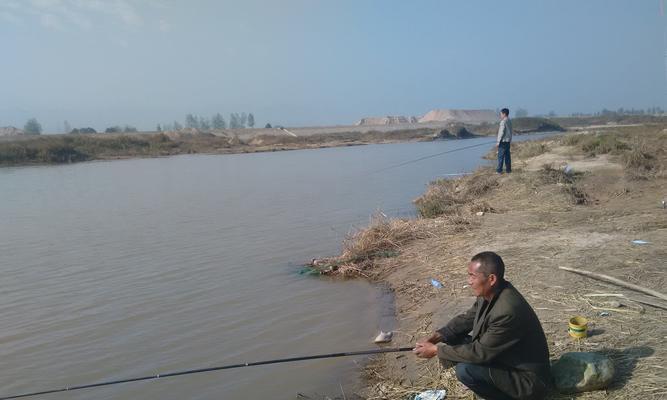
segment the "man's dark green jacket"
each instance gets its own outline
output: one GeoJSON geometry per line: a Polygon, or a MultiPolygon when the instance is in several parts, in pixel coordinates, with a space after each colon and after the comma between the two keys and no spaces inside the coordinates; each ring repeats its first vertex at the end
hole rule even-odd
{"type": "Polygon", "coordinates": [[[499,290],[490,302],[480,297],[468,311],[454,318],[444,327],[437,331],[442,335],[444,343],[438,343],[438,357],[443,360],[475,364],[490,365],[493,380],[500,389],[517,398],[530,398],[550,384],[549,363],[549,353],[546,338],[538,318],[526,299],[507,281],[501,283],[499,290]],[[455,345],[446,344],[457,342],[471,332],[472,339],[470,343],[455,345]]]}

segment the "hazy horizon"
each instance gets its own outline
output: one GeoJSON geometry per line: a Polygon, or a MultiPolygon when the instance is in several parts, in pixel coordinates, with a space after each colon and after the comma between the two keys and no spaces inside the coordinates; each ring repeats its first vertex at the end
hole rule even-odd
{"type": "Polygon", "coordinates": [[[576,112],[591,113],[603,109],[667,107],[666,31],[663,0],[640,2],[595,0],[582,3],[571,0],[547,4],[517,1],[468,3],[375,1],[360,2],[258,1],[235,2],[203,0],[196,3],[150,0],[0,0],[0,43],[6,51],[0,82],[3,92],[0,102],[0,125],[22,128],[28,118],[37,117],[46,133],[61,132],[66,119],[72,127],[92,127],[100,131],[112,125],[131,125],[143,130],[153,130],[158,123],[182,122],[188,113],[209,117],[218,111],[228,120],[231,112],[253,112],[258,127],[268,123],[290,126],[347,125],[367,116],[392,115],[421,115],[434,108],[477,109],[524,108],[532,115],[553,112],[564,115],[576,112]]]}

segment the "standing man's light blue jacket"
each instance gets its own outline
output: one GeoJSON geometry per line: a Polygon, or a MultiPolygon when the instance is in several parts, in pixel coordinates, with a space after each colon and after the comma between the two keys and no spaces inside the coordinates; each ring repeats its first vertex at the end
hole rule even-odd
{"type": "Polygon", "coordinates": [[[500,121],[499,128],[497,136],[497,145],[501,142],[511,142],[512,138],[512,125],[510,120],[511,119],[507,118],[500,121]]]}

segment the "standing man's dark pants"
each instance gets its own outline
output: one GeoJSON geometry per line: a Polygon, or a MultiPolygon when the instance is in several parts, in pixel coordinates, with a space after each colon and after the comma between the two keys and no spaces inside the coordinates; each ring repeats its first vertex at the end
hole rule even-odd
{"type": "Polygon", "coordinates": [[[503,161],[504,163],[507,174],[511,172],[511,159],[510,146],[510,142],[500,142],[498,146],[498,159],[497,172],[502,174],[503,166],[503,161]]]}

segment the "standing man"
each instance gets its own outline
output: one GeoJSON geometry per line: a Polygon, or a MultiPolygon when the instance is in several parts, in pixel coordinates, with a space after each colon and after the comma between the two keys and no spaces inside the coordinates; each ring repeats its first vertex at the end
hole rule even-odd
{"type": "Polygon", "coordinates": [[[437,356],[443,364],[454,364],[457,378],[480,397],[489,400],[507,400],[511,399],[532,400],[543,399],[551,385],[549,354],[546,338],[538,317],[525,299],[510,283],[504,280],[504,263],[498,254],[486,251],[473,256],[468,266],[468,281],[477,301],[468,311],[456,317],[429,337],[416,343],[414,353],[421,358],[430,358],[437,356]]]}
{"type": "Polygon", "coordinates": [[[497,144],[498,156],[497,154],[498,163],[496,172],[501,174],[503,169],[503,161],[507,173],[511,173],[511,160],[510,145],[512,138],[512,125],[509,116],[509,109],[503,108],[500,114],[500,119],[499,128],[497,136],[497,144]]]}

